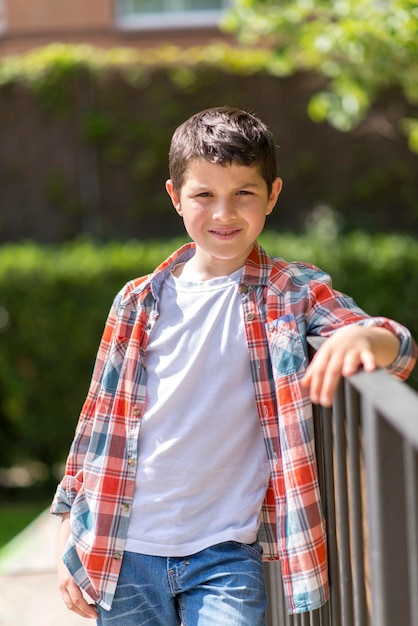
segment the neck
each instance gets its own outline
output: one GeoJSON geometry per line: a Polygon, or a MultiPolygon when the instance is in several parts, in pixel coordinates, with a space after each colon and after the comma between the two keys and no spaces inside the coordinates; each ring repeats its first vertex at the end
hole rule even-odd
{"type": "Polygon", "coordinates": [[[205,281],[230,275],[242,267],[246,261],[229,265],[222,264],[218,265],[214,264],[207,267],[204,266],[195,262],[195,257],[194,257],[187,262],[176,265],[173,269],[172,272],[175,277],[180,278],[180,276],[183,280],[198,281],[205,281]]]}

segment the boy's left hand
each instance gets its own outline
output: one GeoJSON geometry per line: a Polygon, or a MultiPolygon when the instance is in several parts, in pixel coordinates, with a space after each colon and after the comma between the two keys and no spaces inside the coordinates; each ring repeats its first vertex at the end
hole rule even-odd
{"type": "Polygon", "coordinates": [[[327,339],[317,352],[309,366],[300,384],[310,389],[310,398],[313,403],[331,407],[333,397],[341,377],[347,377],[357,372],[360,367],[369,372],[374,370],[378,367],[385,367],[394,361],[399,351],[400,341],[393,333],[386,329],[378,327],[367,328],[356,325],[350,325],[340,329],[327,339]]]}

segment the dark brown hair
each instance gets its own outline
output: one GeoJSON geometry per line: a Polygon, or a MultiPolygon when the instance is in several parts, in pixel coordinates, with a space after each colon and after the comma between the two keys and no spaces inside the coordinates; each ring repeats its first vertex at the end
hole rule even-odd
{"type": "Polygon", "coordinates": [[[204,110],[192,116],[176,129],[172,138],[169,155],[169,166],[170,176],[174,188],[179,192],[183,184],[185,173],[190,162],[195,159],[200,158],[223,165],[234,164],[259,167],[260,173],[266,182],[270,195],[273,181],[277,178],[276,150],[271,131],[259,118],[252,114],[237,108],[224,106],[204,110]]]}

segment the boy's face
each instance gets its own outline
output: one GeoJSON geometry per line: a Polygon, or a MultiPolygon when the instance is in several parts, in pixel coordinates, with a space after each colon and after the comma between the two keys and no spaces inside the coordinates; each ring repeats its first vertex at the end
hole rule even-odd
{"type": "Polygon", "coordinates": [[[190,262],[199,276],[208,278],[230,274],[243,266],[265,224],[266,216],[272,212],[282,187],[281,179],[275,179],[269,196],[266,182],[256,167],[241,166],[233,163],[225,166],[212,163],[203,159],[195,159],[188,166],[181,191],[177,191],[173,188],[171,180],[167,180],[166,187],[176,210],[183,218],[185,227],[190,237],[196,244],[196,254],[190,262]]]}

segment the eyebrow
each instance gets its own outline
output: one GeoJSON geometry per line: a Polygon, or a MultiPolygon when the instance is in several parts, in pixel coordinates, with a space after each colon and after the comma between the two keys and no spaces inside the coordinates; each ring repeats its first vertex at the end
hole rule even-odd
{"type": "Polygon", "coordinates": [[[240,183],[239,187],[259,187],[260,185],[260,183],[254,182],[245,182],[241,184],[240,183]]]}

